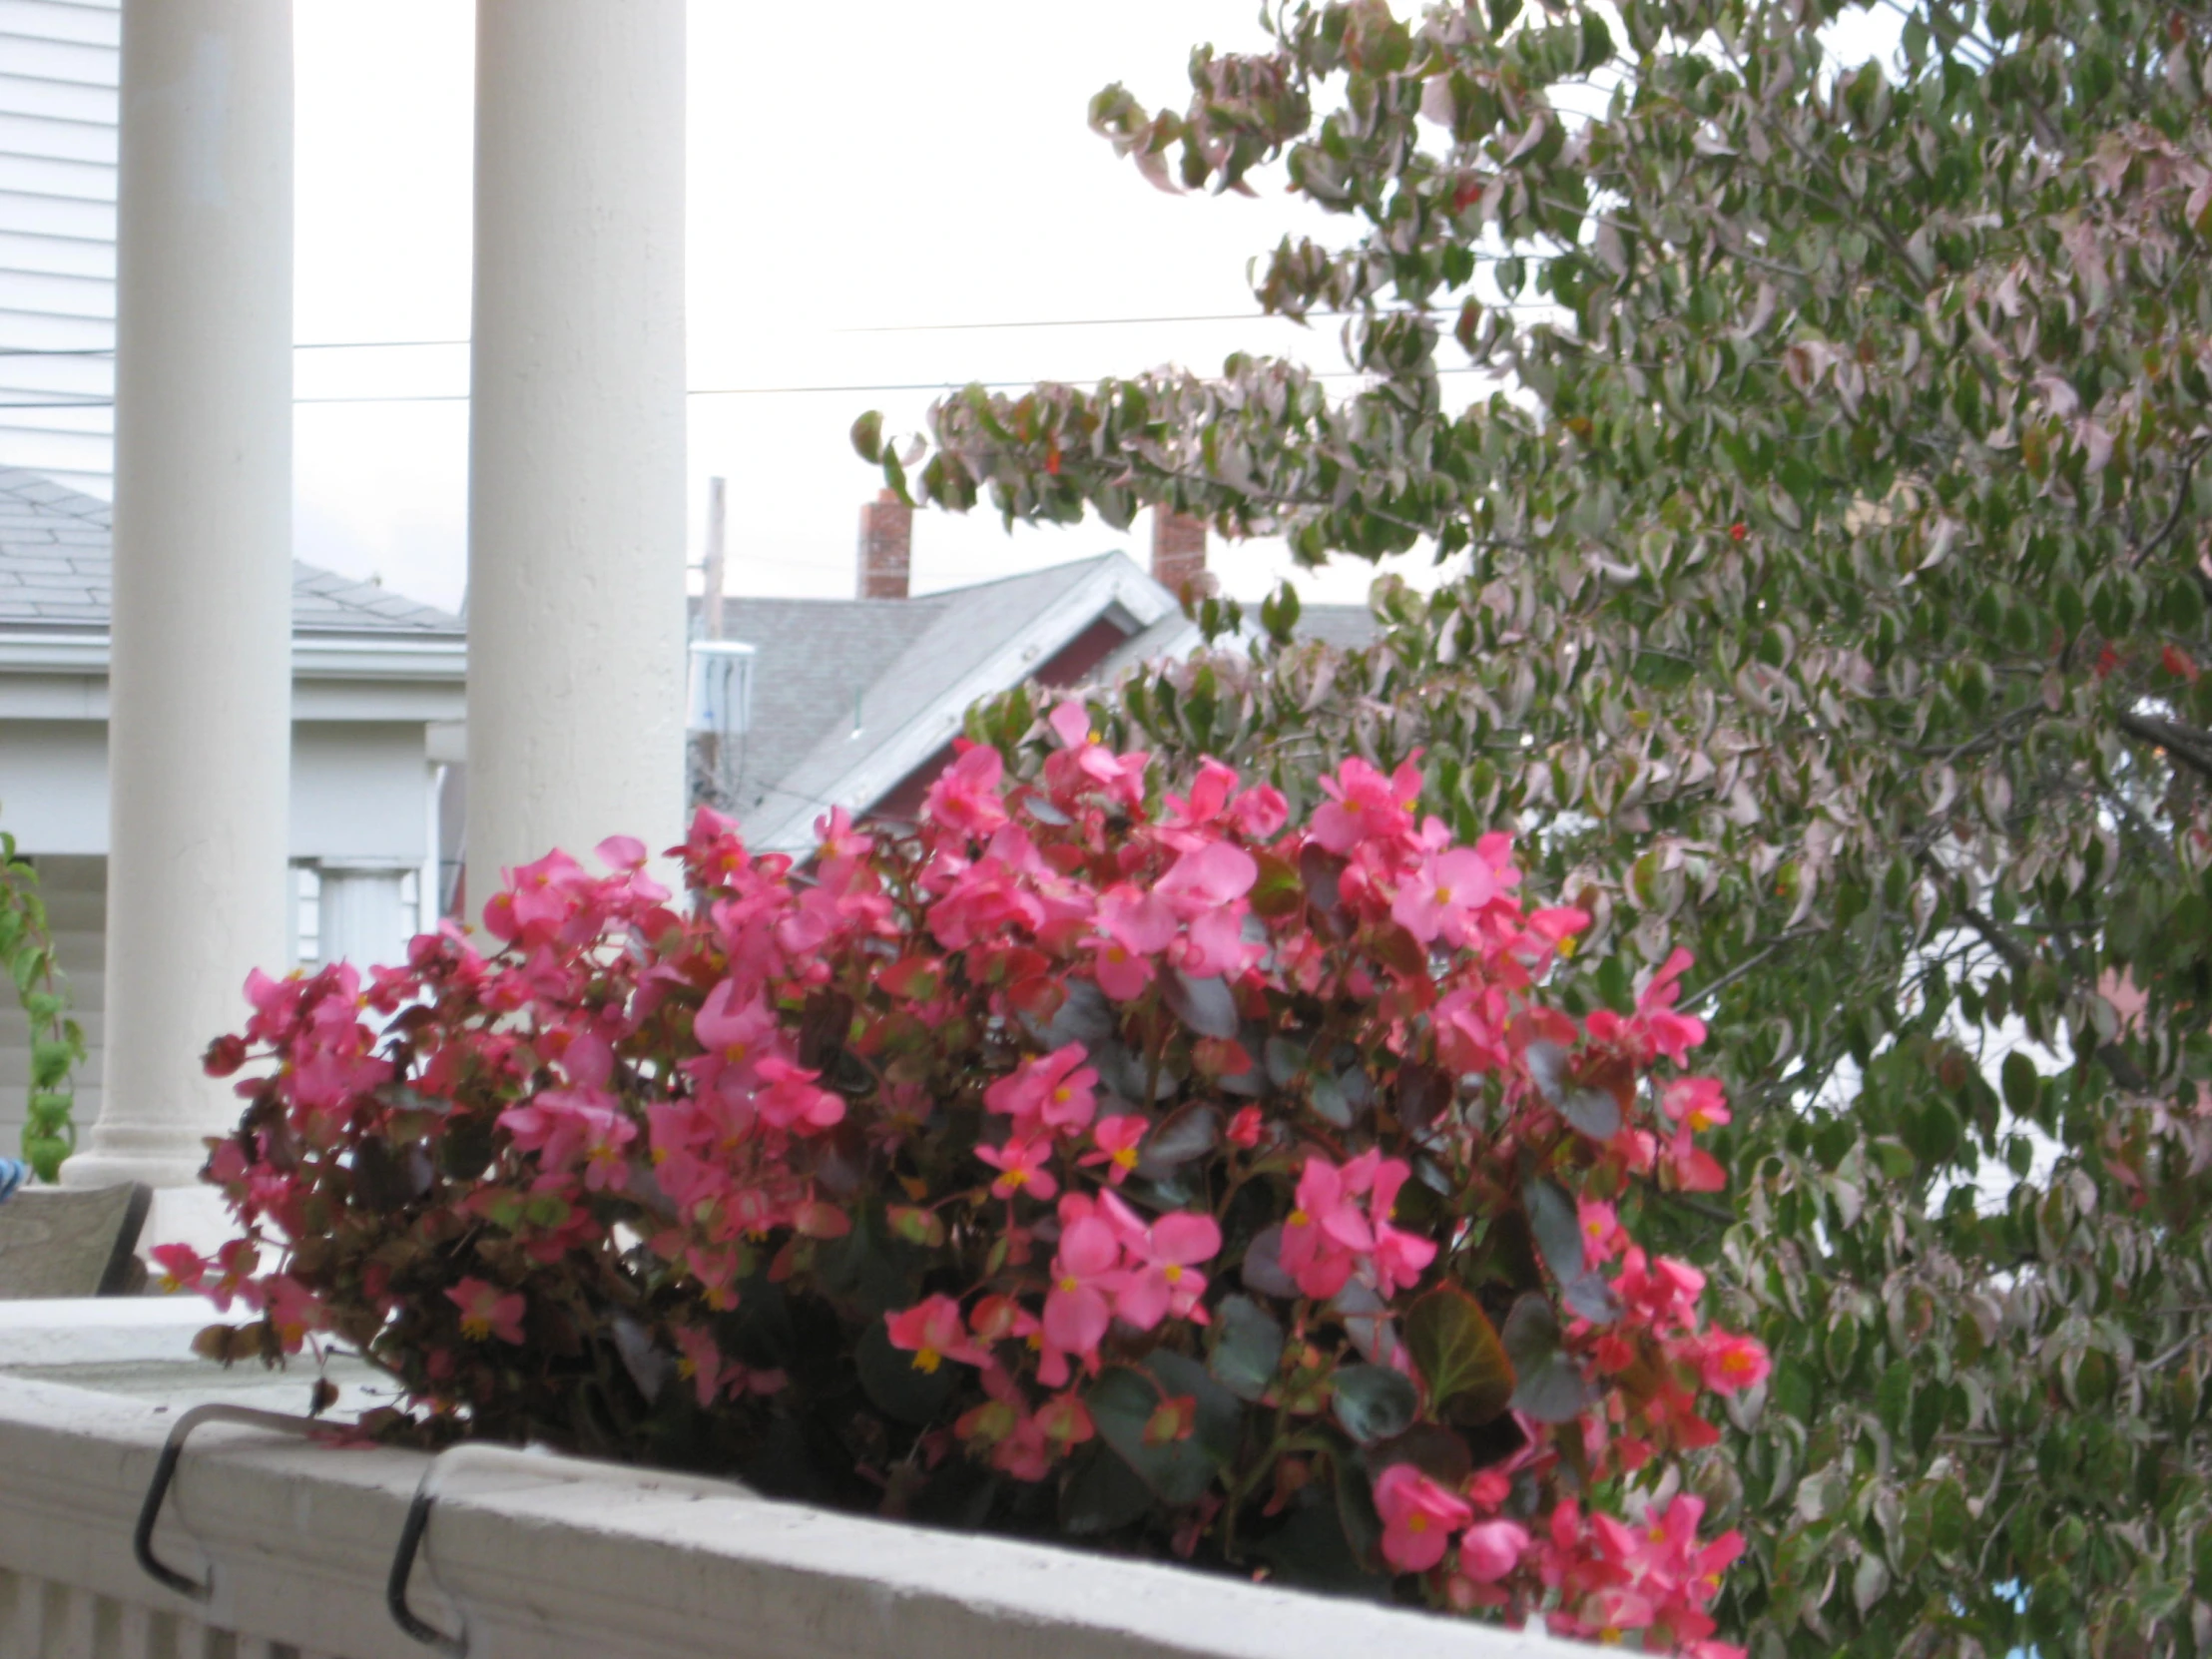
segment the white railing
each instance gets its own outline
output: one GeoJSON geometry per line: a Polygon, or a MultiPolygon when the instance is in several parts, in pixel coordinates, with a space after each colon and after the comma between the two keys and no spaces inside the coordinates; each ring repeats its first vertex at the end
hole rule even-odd
{"type": "MultiPolygon", "coordinates": [[[[1586,1659],[1592,1650],[1439,1617],[1282,1591],[1205,1574],[972,1535],[909,1527],[759,1499],[737,1486],[561,1458],[465,1448],[440,1466],[405,1601],[422,1626],[464,1639],[468,1659],[1586,1659]]],[[[438,1649],[402,1632],[387,1604],[387,1577],[430,1457],[391,1448],[338,1449],[220,1421],[197,1427],[183,1449],[151,1543],[156,1560],[206,1592],[200,1600],[157,1583],[134,1556],[133,1531],[177,1410],[146,1386],[146,1367],[175,1365],[181,1391],[205,1396],[208,1379],[173,1359],[190,1319],[166,1308],[134,1339],[118,1335],[131,1321],[112,1304],[20,1305],[0,1312],[0,1659],[417,1659],[438,1649]],[[42,1370],[81,1363],[61,1337],[74,1309],[102,1364],[142,1368],[128,1395],[44,1380],[42,1370]],[[26,1323],[27,1305],[52,1311],[26,1323]]]]}

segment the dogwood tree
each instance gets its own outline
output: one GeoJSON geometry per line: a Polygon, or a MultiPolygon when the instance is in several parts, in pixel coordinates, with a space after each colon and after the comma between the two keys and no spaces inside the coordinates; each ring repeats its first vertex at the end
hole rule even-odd
{"type": "MultiPolygon", "coordinates": [[[[1379,583],[1380,643],[1345,655],[1297,642],[1295,592],[1262,607],[1265,642],[1129,678],[1097,714],[1166,757],[1212,755],[1267,774],[1294,800],[1346,753],[1388,767],[1418,752],[1427,804],[1458,836],[1514,829],[1555,892],[1594,915],[1581,1005],[1633,1006],[1632,962],[1691,948],[1734,1119],[1692,1192],[1646,1191],[1652,1226],[1714,1275],[1731,1315],[1769,1343],[1776,1373],[1737,1406],[1699,1481],[1751,1544],[1716,1611],[1759,1654],[2212,1652],[2212,13],[2198,0],[1884,0],[1903,26],[1890,62],[1840,58],[1833,0],[1483,0],[1406,15],[1377,0],[1280,0],[1264,52],[1193,55],[1188,106],[1155,111],[1117,86],[1095,100],[1092,123],[1163,189],[1246,190],[1279,183],[1346,221],[1343,239],[1286,241],[1253,268],[1260,303],[1293,318],[1339,318],[1360,389],[1342,396],[1295,362],[1240,355],[1213,378],[1178,372],[947,398],[903,447],[863,416],[854,439],[896,487],[958,511],[986,500],[1009,521],[1126,523],[1148,504],[1203,516],[1225,535],[1283,534],[1303,562],[1432,549],[1444,578],[1432,593],[1379,583]]],[[[1031,717],[1023,699],[978,712],[974,729],[1012,749],[1031,717]]]]}

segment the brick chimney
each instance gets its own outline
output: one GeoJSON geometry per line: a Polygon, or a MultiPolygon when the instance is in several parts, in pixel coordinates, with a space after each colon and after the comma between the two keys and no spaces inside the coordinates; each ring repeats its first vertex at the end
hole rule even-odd
{"type": "Polygon", "coordinates": [[[1175,513],[1162,506],[1153,508],[1152,576],[1163,586],[1180,598],[1186,584],[1206,572],[1207,526],[1203,520],[1175,513]]]}
{"type": "Polygon", "coordinates": [[[857,591],[861,599],[906,599],[909,595],[910,559],[913,509],[889,489],[883,489],[875,502],[862,507],[858,542],[857,591]]]}

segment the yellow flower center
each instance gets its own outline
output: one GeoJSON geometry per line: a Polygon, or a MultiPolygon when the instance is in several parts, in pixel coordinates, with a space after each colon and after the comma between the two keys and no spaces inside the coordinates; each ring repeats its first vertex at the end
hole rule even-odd
{"type": "Polygon", "coordinates": [[[1123,1169],[1133,1169],[1138,1160],[1138,1152],[1134,1146],[1120,1148],[1112,1156],[1112,1162],[1123,1169]]]}
{"type": "Polygon", "coordinates": [[[1423,1513],[1417,1510],[1407,1517],[1407,1529],[1417,1534],[1425,1532],[1428,1526],[1428,1517],[1423,1513]]]}
{"type": "Polygon", "coordinates": [[[1030,1171],[1018,1165],[1002,1173],[1001,1180],[1009,1188],[1019,1188],[1027,1183],[1030,1171]]]}
{"type": "Polygon", "coordinates": [[[1063,1084],[1055,1090],[1052,1097],[1055,1103],[1065,1104],[1071,1097],[1071,1090],[1063,1084]]]}
{"type": "Polygon", "coordinates": [[[913,1362],[914,1368],[926,1374],[933,1374],[938,1370],[943,1358],[939,1351],[924,1345],[916,1351],[913,1362]]]}
{"type": "Polygon", "coordinates": [[[742,1062],[747,1056],[749,1052],[749,1045],[743,1042],[735,1042],[725,1047],[724,1054],[726,1061],[733,1063],[742,1062]]]}
{"type": "Polygon", "coordinates": [[[479,1316],[465,1316],[461,1322],[461,1332],[465,1340],[474,1341],[484,1341],[490,1334],[491,1328],[489,1319],[479,1316]]]}
{"type": "Polygon", "coordinates": [[[1058,1288],[1063,1294],[1074,1294],[1081,1289],[1080,1282],[1072,1276],[1065,1276],[1059,1281],[1058,1288]]]}
{"type": "Polygon", "coordinates": [[[1438,903],[1448,904],[1452,897],[1452,889],[1446,885],[1438,885],[1435,889],[1435,898],[1438,903]]]}
{"type": "Polygon", "coordinates": [[[1178,1264],[1169,1264],[1163,1268],[1163,1276],[1170,1285],[1179,1283],[1185,1270],[1178,1264]]]}
{"type": "Polygon", "coordinates": [[[1293,1227],[1303,1227],[1311,1224],[1311,1217],[1302,1209],[1294,1209],[1288,1220],[1287,1225],[1293,1227]]]}

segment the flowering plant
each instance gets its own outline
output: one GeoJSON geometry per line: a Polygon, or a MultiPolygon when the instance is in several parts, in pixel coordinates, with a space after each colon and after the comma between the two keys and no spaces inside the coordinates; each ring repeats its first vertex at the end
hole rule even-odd
{"type": "Polygon", "coordinates": [[[1717,1086],[1678,1073],[1704,1027],[1677,1007],[1680,956],[1632,995],[1576,1018],[1544,1001],[1546,971],[1589,920],[1576,908],[1527,908],[1504,835],[1461,846],[1415,813],[1416,775],[1347,760],[1297,827],[1280,795],[1207,763],[1182,794],[1150,794],[1146,756],[1110,752],[1073,702],[1052,713],[1038,781],[1015,782],[995,747],[965,746],[908,832],[826,819],[812,863],[747,851],[725,821],[703,811],[680,849],[689,901],[678,908],[634,840],[604,842],[600,875],[558,852],[518,870],[486,907],[489,955],[452,927],[414,940],[406,967],[252,981],[253,1020],[209,1053],[251,1104],[208,1165],[244,1227],[214,1261],[164,1251],[171,1278],[260,1315],[203,1339],[223,1359],[346,1342],[399,1381],[419,1425],[739,1471],[766,1489],[925,1519],[1077,1536],[1335,1587],[1375,1585],[1441,1605],[1720,1655],[1706,1608],[1739,1541],[1706,1533],[1679,1456],[1715,1440],[1699,1400],[1759,1383],[1765,1351],[1700,1319],[1700,1274],[1632,1242],[1643,1206],[1720,1180],[1696,1135],[1728,1117],[1717,1086]]]}

